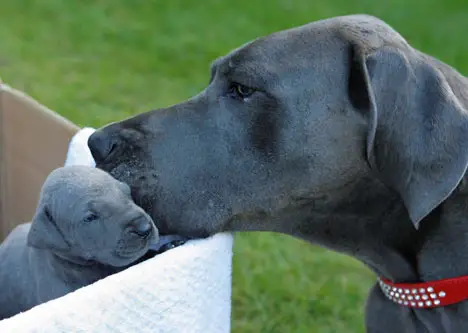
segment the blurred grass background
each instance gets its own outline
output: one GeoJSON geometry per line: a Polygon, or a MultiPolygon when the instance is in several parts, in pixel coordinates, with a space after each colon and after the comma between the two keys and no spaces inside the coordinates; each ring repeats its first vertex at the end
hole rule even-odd
{"type": "MultiPolygon", "coordinates": [[[[92,0],[2,0],[0,7],[0,77],[9,84],[26,92],[44,104],[82,126],[99,126],[144,111],[180,102],[201,90],[209,79],[209,65],[212,60],[255,37],[327,17],[355,13],[366,13],[378,16],[392,25],[416,47],[456,67],[463,73],[468,73],[468,2],[464,0],[289,0],[239,0],[235,1],[207,0],[202,1],[182,0],[92,0]]],[[[264,233],[236,235],[233,286],[232,332],[301,332],[308,333],[363,332],[363,307],[367,291],[375,277],[358,262],[348,257],[317,248],[286,236],[264,233]]]]}

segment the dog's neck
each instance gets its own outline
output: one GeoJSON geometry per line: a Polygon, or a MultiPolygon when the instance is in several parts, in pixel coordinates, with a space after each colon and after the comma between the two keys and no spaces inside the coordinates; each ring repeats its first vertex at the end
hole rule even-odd
{"type": "Polygon", "coordinates": [[[422,278],[427,281],[460,276],[468,275],[468,240],[466,236],[468,233],[468,217],[466,214],[466,207],[468,207],[468,189],[466,175],[461,183],[448,199],[435,211],[437,218],[432,219],[426,219],[421,222],[421,226],[418,232],[425,238],[418,255],[418,267],[422,278]]]}
{"type": "Polygon", "coordinates": [[[95,264],[96,263],[92,260],[88,260],[68,253],[55,252],[51,251],[49,252],[58,258],[57,259],[61,260],[62,261],[67,262],[70,264],[72,264],[83,267],[84,266],[91,266],[95,264]]]}
{"type": "Polygon", "coordinates": [[[400,197],[375,179],[367,178],[349,186],[346,190],[340,189],[336,193],[318,198],[302,198],[300,202],[293,202],[272,217],[267,215],[243,216],[230,221],[229,230],[273,231],[288,234],[325,247],[354,257],[363,262],[379,276],[385,277],[396,282],[412,282],[433,280],[464,275],[468,275],[468,243],[465,236],[468,232],[468,223],[463,223],[468,217],[451,212],[464,211],[459,209],[450,209],[450,205],[468,205],[468,188],[461,184],[455,193],[421,222],[419,229],[415,228],[400,197]],[[459,234],[459,239],[453,239],[449,236],[451,230],[453,234],[459,234]],[[460,258],[455,261],[447,260],[447,256],[460,258]]]}
{"type": "Polygon", "coordinates": [[[46,263],[51,271],[53,271],[63,281],[71,286],[80,287],[93,283],[103,278],[119,271],[119,269],[90,260],[86,260],[69,254],[58,253],[50,251],[45,251],[47,259],[46,263]]]}
{"type": "Polygon", "coordinates": [[[421,240],[417,231],[410,220],[408,214],[399,197],[396,193],[391,191],[378,181],[368,178],[350,185],[346,190],[340,189],[336,195],[332,193],[320,202],[314,201],[312,205],[306,205],[299,210],[299,215],[294,221],[294,227],[291,233],[292,235],[354,257],[360,260],[370,267],[377,274],[398,281],[415,281],[419,280],[417,257],[421,244],[421,240]]]}
{"type": "Polygon", "coordinates": [[[293,231],[293,235],[355,257],[365,263],[378,275],[400,282],[428,281],[460,276],[468,275],[468,242],[465,236],[468,232],[467,217],[463,213],[468,203],[468,190],[464,180],[450,197],[421,221],[419,229],[415,228],[408,215],[406,208],[398,195],[374,179],[367,179],[357,184],[346,193],[347,198],[339,200],[331,210],[331,214],[321,215],[318,209],[302,209],[303,219],[298,219],[293,231]]]}

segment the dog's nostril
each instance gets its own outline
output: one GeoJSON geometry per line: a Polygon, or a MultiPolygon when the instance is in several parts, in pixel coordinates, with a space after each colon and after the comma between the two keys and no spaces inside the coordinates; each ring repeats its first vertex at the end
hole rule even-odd
{"type": "Polygon", "coordinates": [[[150,223],[146,222],[138,222],[137,224],[132,227],[131,232],[143,238],[146,238],[151,235],[152,231],[152,227],[150,223]]]}
{"type": "Polygon", "coordinates": [[[88,142],[88,146],[95,161],[98,163],[103,161],[110,156],[110,155],[117,147],[117,142],[115,138],[112,138],[103,131],[102,130],[98,130],[89,137],[88,142]]]}

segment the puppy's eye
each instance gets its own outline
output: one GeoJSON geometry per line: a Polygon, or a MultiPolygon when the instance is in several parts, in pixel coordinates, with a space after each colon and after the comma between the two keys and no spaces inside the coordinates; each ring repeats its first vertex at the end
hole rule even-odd
{"type": "Polygon", "coordinates": [[[249,97],[256,91],[254,88],[248,87],[244,85],[236,83],[232,83],[229,89],[229,94],[230,94],[234,97],[242,99],[245,99],[249,97]]]}
{"type": "Polygon", "coordinates": [[[48,208],[46,207],[44,207],[44,213],[47,219],[51,221],[53,221],[53,218],[48,208]]]}
{"type": "Polygon", "coordinates": [[[98,219],[99,218],[97,214],[93,213],[88,213],[83,220],[83,221],[87,223],[92,222],[98,219]]]}

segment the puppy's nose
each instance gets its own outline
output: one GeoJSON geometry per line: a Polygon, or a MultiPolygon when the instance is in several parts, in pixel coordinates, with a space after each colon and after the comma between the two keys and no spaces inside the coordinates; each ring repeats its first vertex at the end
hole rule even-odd
{"type": "Polygon", "coordinates": [[[103,162],[117,147],[118,141],[115,134],[114,135],[110,134],[106,128],[95,131],[88,139],[88,146],[95,161],[97,163],[103,162]]]}
{"type": "Polygon", "coordinates": [[[139,219],[139,220],[135,222],[132,226],[131,232],[143,238],[147,238],[152,234],[153,230],[153,228],[150,222],[149,222],[145,219],[139,219]]]}

